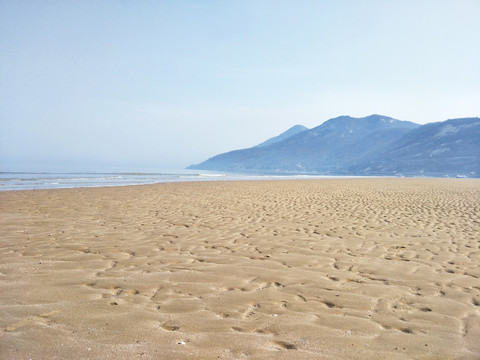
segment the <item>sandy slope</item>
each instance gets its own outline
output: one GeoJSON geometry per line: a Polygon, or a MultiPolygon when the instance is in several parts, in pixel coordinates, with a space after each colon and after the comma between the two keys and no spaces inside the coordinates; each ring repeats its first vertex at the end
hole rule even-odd
{"type": "Polygon", "coordinates": [[[480,359],[480,181],[459,179],[347,179],[343,180],[192,183],[110,188],[8,192],[0,192],[0,359],[104,358],[275,359],[405,359],[480,359]]]}

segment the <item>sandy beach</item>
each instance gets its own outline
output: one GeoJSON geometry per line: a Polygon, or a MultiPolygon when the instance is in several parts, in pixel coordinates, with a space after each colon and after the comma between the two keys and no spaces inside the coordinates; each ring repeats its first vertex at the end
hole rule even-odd
{"type": "Polygon", "coordinates": [[[0,192],[0,359],[480,359],[480,180],[460,179],[343,179],[321,180],[176,183],[124,187],[0,192]]]}

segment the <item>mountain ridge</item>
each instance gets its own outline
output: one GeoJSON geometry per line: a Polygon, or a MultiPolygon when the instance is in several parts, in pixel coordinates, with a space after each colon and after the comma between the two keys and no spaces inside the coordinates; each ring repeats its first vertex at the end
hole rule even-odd
{"type": "Polygon", "coordinates": [[[214,156],[199,164],[189,166],[188,169],[198,169],[235,172],[288,174],[357,175],[396,175],[400,173],[411,176],[419,175],[446,176],[455,176],[459,172],[477,177],[480,173],[480,118],[451,119],[443,122],[421,125],[376,114],[361,118],[356,118],[344,115],[328,120],[313,128],[297,132],[289,135],[287,130],[283,139],[268,143],[272,138],[262,143],[267,145],[232,151],[214,156]],[[428,153],[422,153],[424,147],[428,153]],[[445,168],[441,167],[443,161],[445,168]]]}
{"type": "Polygon", "coordinates": [[[302,125],[295,125],[290,128],[284,132],[279,135],[269,139],[253,147],[262,147],[269,146],[275,143],[285,140],[285,139],[303,131],[308,130],[308,128],[302,125]]]}

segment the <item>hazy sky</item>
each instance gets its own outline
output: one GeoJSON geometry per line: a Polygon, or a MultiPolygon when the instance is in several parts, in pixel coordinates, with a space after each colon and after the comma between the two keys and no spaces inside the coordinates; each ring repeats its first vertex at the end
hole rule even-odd
{"type": "Polygon", "coordinates": [[[375,113],[420,123],[439,121],[457,117],[480,116],[480,0],[402,0],[226,1],[174,0],[168,1],[100,1],[0,0],[0,169],[46,170],[58,168],[94,169],[103,167],[111,169],[150,169],[181,168],[222,152],[255,145],[297,124],[313,127],[339,115],[364,116],[375,113]]]}

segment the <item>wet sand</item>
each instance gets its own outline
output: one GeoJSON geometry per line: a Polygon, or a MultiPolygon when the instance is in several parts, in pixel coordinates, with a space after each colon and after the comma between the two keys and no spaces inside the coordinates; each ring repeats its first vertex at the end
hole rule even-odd
{"type": "Polygon", "coordinates": [[[128,187],[0,192],[0,359],[333,359],[480,359],[480,180],[463,179],[346,179],[246,182],[175,183],[128,187]]]}

